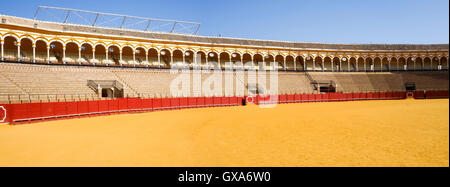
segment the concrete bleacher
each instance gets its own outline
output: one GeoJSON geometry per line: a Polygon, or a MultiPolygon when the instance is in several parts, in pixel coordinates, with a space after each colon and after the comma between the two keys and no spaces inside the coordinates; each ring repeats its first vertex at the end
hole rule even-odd
{"type": "MultiPolygon", "coordinates": [[[[124,96],[167,97],[172,97],[170,85],[180,75],[171,73],[171,70],[140,68],[134,68],[79,66],[7,63],[0,63],[0,102],[10,99],[42,100],[56,100],[99,99],[97,93],[87,85],[87,80],[114,80],[124,84],[124,96]]],[[[413,72],[312,72],[308,74],[315,80],[332,81],[336,82],[338,92],[400,91],[405,90],[405,82],[415,82],[417,90],[448,90],[448,71],[430,71],[422,72],[417,71],[413,72]]],[[[194,86],[194,75],[199,76],[202,86],[208,80],[213,73],[212,71],[196,71],[188,70],[186,79],[190,78],[189,94],[180,96],[241,96],[251,94],[249,90],[250,86],[271,89],[269,73],[264,80],[258,73],[244,71],[224,71],[219,73],[222,77],[223,86],[215,93],[203,93],[199,87],[194,86]],[[233,86],[225,86],[225,74],[231,77],[233,86]]],[[[299,72],[278,72],[278,94],[290,94],[315,93],[314,88],[305,73],[299,72]]],[[[266,90],[262,90],[263,94],[274,94],[266,90]]]]}

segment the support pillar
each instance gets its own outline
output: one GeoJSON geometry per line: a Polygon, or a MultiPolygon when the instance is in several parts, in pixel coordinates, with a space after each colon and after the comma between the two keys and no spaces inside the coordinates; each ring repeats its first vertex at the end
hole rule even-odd
{"type": "Polygon", "coordinates": [[[94,65],[96,60],[95,57],[95,47],[92,51],[92,55],[93,59],[92,57],[93,63],[94,65]]]}
{"type": "Polygon", "coordinates": [[[161,56],[159,52],[158,55],[158,68],[161,68],[161,56]]]}
{"type": "Polygon", "coordinates": [[[47,62],[50,63],[50,48],[48,45],[47,50],[47,62]]]}
{"type": "Polygon", "coordinates": [[[78,50],[78,61],[81,66],[81,55],[82,47],[79,47],[78,50]]]}
{"type": "Polygon", "coordinates": [[[33,63],[36,63],[36,44],[33,44],[32,49],[33,47],[33,63]]]}
{"type": "Polygon", "coordinates": [[[17,48],[18,54],[17,55],[17,59],[20,63],[21,59],[21,53],[20,55],[21,52],[20,45],[21,47],[20,42],[17,42],[17,48]]]}
{"type": "Polygon", "coordinates": [[[1,47],[1,61],[4,61],[4,41],[2,41],[4,40],[0,41],[1,47]]]}
{"type": "Polygon", "coordinates": [[[287,71],[286,61],[286,57],[284,57],[284,71],[287,71]]]}
{"type": "Polygon", "coordinates": [[[66,46],[63,46],[63,60],[62,58],[63,64],[66,64],[66,46]]]}
{"type": "Polygon", "coordinates": [[[136,53],[137,52],[133,51],[133,63],[134,61],[133,66],[135,67],[137,63],[136,60],[136,53]]]}

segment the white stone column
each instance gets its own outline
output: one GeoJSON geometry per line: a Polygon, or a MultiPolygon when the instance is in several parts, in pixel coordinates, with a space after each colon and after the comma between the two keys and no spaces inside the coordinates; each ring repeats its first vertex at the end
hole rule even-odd
{"type": "Polygon", "coordinates": [[[63,46],[63,58],[62,61],[63,59],[63,64],[66,64],[66,46],[63,46]]]}
{"type": "Polygon", "coordinates": [[[185,60],[186,56],[185,51],[183,54],[183,68],[188,67],[185,60]]]}
{"type": "Polygon", "coordinates": [[[149,64],[148,51],[145,52],[146,56],[146,58],[147,68],[149,65],[147,64],[149,64]]]}
{"type": "Polygon", "coordinates": [[[169,68],[173,67],[171,66],[174,65],[173,58],[173,53],[171,53],[171,59],[169,64],[169,68]]]}
{"type": "Polygon", "coordinates": [[[95,56],[95,48],[93,48],[92,51],[93,54],[92,55],[93,58],[92,58],[94,65],[95,63],[95,59],[96,61],[95,56]]]}
{"type": "Polygon", "coordinates": [[[36,44],[32,44],[33,52],[33,63],[36,63],[36,44]]]}
{"type": "Polygon", "coordinates": [[[50,63],[50,46],[47,46],[47,62],[50,63]]]}
{"type": "Polygon", "coordinates": [[[81,54],[82,48],[81,45],[78,49],[78,61],[81,66],[81,54]]]}
{"type": "MultiPolygon", "coordinates": [[[[109,60],[109,49],[106,49],[106,51],[105,49],[106,54],[105,58],[106,56],[106,62],[110,61],[109,60]]],[[[108,64],[106,63],[105,63],[106,65],[108,64]]]]}
{"type": "Polygon", "coordinates": [[[21,59],[21,53],[20,55],[21,51],[20,46],[21,48],[20,42],[17,42],[17,52],[18,50],[17,58],[19,59],[17,59],[20,63],[21,59]]]}
{"type": "Polygon", "coordinates": [[[342,59],[339,59],[339,72],[342,72],[342,59]]]}
{"type": "Polygon", "coordinates": [[[367,71],[366,58],[364,58],[364,71],[367,71]]]}
{"type": "Polygon", "coordinates": [[[1,47],[1,60],[4,61],[4,41],[0,41],[1,47]]]}
{"type": "Polygon", "coordinates": [[[334,72],[334,67],[335,65],[334,60],[334,56],[331,60],[331,64],[332,72],[334,72]]]}
{"type": "Polygon", "coordinates": [[[158,53],[158,67],[161,68],[161,55],[162,54],[158,53]]]}
{"type": "Polygon", "coordinates": [[[136,66],[137,62],[136,61],[136,53],[137,52],[133,51],[133,62],[134,62],[133,66],[136,66]]]}
{"type": "Polygon", "coordinates": [[[315,67],[315,58],[312,60],[313,64],[313,70],[314,72],[316,68],[315,67]]]}
{"type": "Polygon", "coordinates": [[[294,58],[294,71],[297,71],[296,60],[296,58],[294,58]]]}

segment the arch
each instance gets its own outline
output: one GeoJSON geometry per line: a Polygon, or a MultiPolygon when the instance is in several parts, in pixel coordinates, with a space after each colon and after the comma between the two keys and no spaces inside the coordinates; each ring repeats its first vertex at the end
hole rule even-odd
{"type": "Polygon", "coordinates": [[[349,61],[349,67],[350,65],[349,71],[354,72],[358,71],[357,64],[358,66],[357,58],[353,57],[350,57],[348,61],[349,61]]]}
{"type": "Polygon", "coordinates": [[[219,54],[219,64],[222,69],[230,69],[233,67],[230,67],[230,54],[228,52],[224,51],[219,54]]]}
{"type": "Polygon", "coordinates": [[[441,57],[440,62],[438,66],[438,70],[448,70],[448,57],[441,57]]]}
{"type": "Polygon", "coordinates": [[[398,64],[398,59],[396,57],[392,57],[390,61],[390,66],[389,64],[390,71],[397,71],[399,70],[397,66],[398,64]]]}
{"type": "Polygon", "coordinates": [[[357,60],[357,67],[356,65],[357,71],[366,71],[365,58],[361,57],[360,56],[357,60]]]}
{"type": "Polygon", "coordinates": [[[73,42],[70,42],[66,43],[65,57],[64,61],[70,64],[75,64],[79,62],[79,48],[78,43],[73,42]]]}
{"type": "Polygon", "coordinates": [[[202,68],[206,67],[206,52],[202,50],[200,50],[196,52],[197,55],[195,56],[197,56],[195,60],[196,64],[197,62],[196,66],[193,67],[197,67],[202,68]]]}
{"type": "Polygon", "coordinates": [[[365,71],[375,71],[375,67],[374,60],[370,57],[369,57],[365,59],[365,71]]]}
{"type": "Polygon", "coordinates": [[[414,63],[414,70],[419,70],[423,71],[424,69],[423,58],[421,57],[417,57],[413,63],[414,63]]]}
{"type": "Polygon", "coordinates": [[[147,60],[148,59],[147,55],[147,51],[144,47],[138,46],[140,47],[136,47],[135,52],[136,59],[136,63],[138,63],[138,66],[148,66],[149,64],[147,60]]]}
{"type": "Polygon", "coordinates": [[[207,61],[206,68],[212,69],[213,68],[215,69],[220,68],[219,63],[218,65],[219,60],[220,56],[219,58],[219,53],[213,50],[210,50],[207,54],[207,61]]]}
{"type": "Polygon", "coordinates": [[[333,59],[335,58],[331,57],[328,57],[328,56],[324,58],[323,61],[323,71],[332,71],[333,69],[333,59]]]}
{"type": "Polygon", "coordinates": [[[94,50],[95,48],[95,53],[93,54],[95,54],[93,62],[95,64],[99,64],[103,63],[103,62],[106,58],[106,45],[102,44],[98,43],[100,44],[96,44],[94,50]]]}
{"type": "Polygon", "coordinates": [[[405,71],[407,70],[407,66],[406,59],[405,57],[399,57],[397,63],[398,61],[398,68],[396,69],[400,70],[405,71]]]}
{"type": "MultiPolygon", "coordinates": [[[[135,52],[133,47],[126,45],[127,46],[123,46],[122,51],[122,62],[124,65],[128,65],[135,66],[137,65],[135,61],[135,52]]],[[[110,53],[111,55],[111,51],[109,51],[110,53]]]]}
{"type": "Polygon", "coordinates": [[[379,57],[375,57],[373,60],[373,69],[371,70],[376,71],[379,72],[377,71],[382,71],[382,59],[379,57]]]}
{"type": "Polygon", "coordinates": [[[381,71],[390,71],[390,65],[389,58],[387,57],[383,57],[381,60],[381,71]]]}
{"type": "Polygon", "coordinates": [[[2,57],[6,60],[12,61],[16,61],[18,56],[17,54],[18,52],[18,46],[17,48],[18,42],[19,40],[17,39],[19,38],[14,35],[5,35],[4,40],[4,57],[2,57]]]}
{"type": "Polygon", "coordinates": [[[432,70],[433,69],[432,66],[432,58],[434,57],[432,57],[427,56],[423,58],[423,70],[428,71],[432,70]]]}
{"type": "Polygon", "coordinates": [[[33,47],[34,43],[33,39],[27,36],[23,37],[21,37],[20,44],[20,57],[21,61],[26,62],[33,62],[33,47]]]}
{"type": "Polygon", "coordinates": [[[80,48],[81,50],[81,56],[80,63],[85,64],[89,64],[93,63],[91,61],[93,58],[92,53],[93,55],[93,45],[92,45],[89,43],[83,43],[80,48]]]}
{"type": "Polygon", "coordinates": [[[64,47],[64,43],[58,40],[54,40],[49,43],[50,48],[50,63],[55,63],[60,64],[64,63],[63,60],[64,47]]]}
{"type": "Polygon", "coordinates": [[[109,45],[107,49],[108,55],[108,60],[105,59],[100,62],[107,64],[108,65],[123,65],[124,61],[122,60],[121,59],[121,48],[119,46],[115,45],[109,45]]]}
{"type": "Polygon", "coordinates": [[[262,65],[262,63],[264,59],[263,54],[258,54],[260,53],[256,54],[253,56],[253,60],[252,62],[254,65],[254,69],[256,70],[265,69],[265,67],[261,67],[262,65]]]}
{"type": "Polygon", "coordinates": [[[158,50],[155,48],[149,48],[148,51],[148,58],[149,58],[148,60],[151,67],[158,67],[160,66],[158,58],[158,54],[159,54],[158,50]]]}
{"type": "Polygon", "coordinates": [[[247,70],[252,68],[254,65],[252,61],[252,57],[253,58],[251,54],[247,53],[244,53],[243,56],[243,63],[244,69],[248,69],[247,70]]]}
{"type": "Polygon", "coordinates": [[[338,72],[342,70],[341,67],[341,62],[339,58],[338,57],[334,57],[333,60],[333,66],[332,71],[338,72]]]}
{"type": "Polygon", "coordinates": [[[415,63],[417,59],[414,57],[409,57],[406,59],[407,69],[408,71],[412,71],[415,70],[415,63]]]}
{"type": "Polygon", "coordinates": [[[194,58],[195,50],[189,49],[188,49],[184,52],[185,58],[185,62],[189,67],[193,67],[194,62],[194,58]]]}
{"type": "Polygon", "coordinates": [[[350,57],[345,56],[340,59],[341,63],[341,71],[346,71],[346,72],[350,71],[350,66],[349,59],[350,57]]]}
{"type": "Polygon", "coordinates": [[[304,57],[304,62],[306,70],[307,71],[314,71],[314,57],[312,56],[304,56],[303,59],[304,57]]]}
{"type": "Polygon", "coordinates": [[[35,50],[36,54],[36,62],[39,63],[47,63],[49,60],[47,56],[47,51],[48,43],[47,45],[46,41],[41,40],[37,39],[35,44],[36,46],[35,50]]]}
{"type": "Polygon", "coordinates": [[[290,55],[287,55],[286,58],[286,62],[287,70],[291,71],[295,71],[296,66],[294,66],[295,60],[294,56],[290,55]]]}
{"type": "Polygon", "coordinates": [[[173,52],[173,63],[172,61],[171,66],[181,67],[185,64],[183,64],[183,60],[184,52],[180,49],[174,49],[173,52]]]}
{"type": "Polygon", "coordinates": [[[321,72],[325,71],[324,62],[321,56],[317,56],[316,58],[315,56],[314,63],[315,61],[314,67],[315,71],[323,71],[321,72]]]}
{"type": "Polygon", "coordinates": [[[280,55],[276,55],[275,58],[275,60],[278,65],[278,70],[284,70],[286,69],[285,64],[285,60],[284,56],[280,55]]]}
{"type": "Polygon", "coordinates": [[[276,63],[274,63],[275,61],[275,57],[271,54],[266,54],[264,57],[266,67],[265,68],[265,69],[270,71],[277,70],[278,70],[276,63]]]}
{"type": "Polygon", "coordinates": [[[304,60],[303,56],[299,56],[301,55],[297,56],[296,61],[297,63],[298,61],[298,68],[297,66],[298,71],[305,71],[306,68],[304,67],[306,66],[304,60]]]}
{"type": "Polygon", "coordinates": [[[231,54],[231,61],[233,64],[234,69],[237,69],[242,70],[243,68],[243,62],[241,61],[242,55],[242,54],[238,52],[235,52],[231,54]]]}
{"type": "Polygon", "coordinates": [[[171,54],[172,52],[168,49],[162,48],[164,49],[161,49],[159,53],[160,55],[160,60],[161,66],[165,68],[169,68],[171,63],[171,54]]]}

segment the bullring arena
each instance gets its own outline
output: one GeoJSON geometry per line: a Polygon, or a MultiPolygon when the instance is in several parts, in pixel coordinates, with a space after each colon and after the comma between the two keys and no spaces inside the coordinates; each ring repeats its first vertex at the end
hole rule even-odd
{"type": "Polygon", "coordinates": [[[448,44],[421,45],[341,44],[302,43],[199,36],[169,32],[158,32],[53,22],[0,15],[0,48],[0,166],[444,166],[449,167],[448,44]],[[173,92],[173,82],[178,82],[176,88],[183,91],[173,92]]]}

